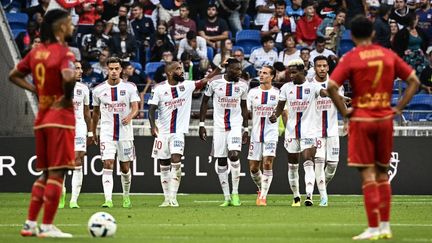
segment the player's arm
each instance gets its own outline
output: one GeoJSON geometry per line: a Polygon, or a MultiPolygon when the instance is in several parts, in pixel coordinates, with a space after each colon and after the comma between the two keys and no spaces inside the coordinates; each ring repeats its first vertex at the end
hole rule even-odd
{"type": "Polygon", "coordinates": [[[414,71],[413,70],[406,80],[408,84],[407,88],[405,90],[404,94],[398,103],[394,108],[396,114],[400,114],[405,107],[416,93],[420,84],[420,82],[414,71]]]}
{"type": "Polygon", "coordinates": [[[93,112],[91,126],[91,131],[93,134],[93,140],[96,145],[99,143],[98,138],[96,131],[97,131],[97,126],[99,122],[100,114],[100,107],[94,105],[93,108],[93,112]]]}
{"type": "Polygon", "coordinates": [[[348,117],[349,115],[349,111],[346,106],[344,101],[341,97],[339,93],[339,85],[335,82],[333,80],[329,80],[328,88],[327,89],[328,95],[332,100],[336,107],[343,117],[348,117]]]}
{"type": "Polygon", "coordinates": [[[222,68],[221,66],[217,66],[215,69],[208,74],[207,73],[206,77],[200,80],[195,82],[196,90],[200,90],[205,87],[210,80],[215,76],[221,73],[222,68]]]}
{"type": "Polygon", "coordinates": [[[158,105],[150,104],[149,109],[149,120],[151,128],[151,133],[153,137],[157,137],[158,135],[158,129],[155,120],[155,114],[158,107],[156,106],[158,105]]]}
{"type": "Polygon", "coordinates": [[[93,143],[93,138],[94,134],[91,129],[91,114],[90,110],[89,105],[84,105],[84,119],[87,127],[87,131],[89,131],[90,132],[86,135],[88,136],[87,143],[89,145],[93,143]]]}
{"type": "Polygon", "coordinates": [[[276,122],[278,117],[281,115],[284,110],[284,109],[286,102],[287,101],[283,101],[281,99],[278,103],[278,104],[274,113],[272,116],[270,116],[269,120],[273,123],[275,123],[276,122]]]}
{"type": "Polygon", "coordinates": [[[138,101],[135,101],[130,103],[131,109],[130,113],[124,118],[122,120],[122,124],[124,125],[128,125],[135,116],[137,116],[139,110],[138,101]]]}
{"type": "Polygon", "coordinates": [[[204,94],[202,100],[200,108],[200,116],[199,131],[199,135],[202,140],[206,141],[207,136],[206,135],[206,129],[204,125],[205,120],[208,108],[208,102],[210,98],[211,97],[204,94]]]}
{"type": "Polygon", "coordinates": [[[243,121],[243,129],[242,144],[246,144],[248,140],[249,132],[248,123],[249,117],[249,113],[247,107],[247,101],[245,100],[241,100],[240,106],[241,106],[243,121]]]}
{"type": "Polygon", "coordinates": [[[25,78],[27,74],[21,72],[15,67],[9,74],[9,80],[16,85],[22,88],[31,92],[36,93],[36,87],[32,84],[26,81],[25,78]]]}
{"type": "Polygon", "coordinates": [[[73,91],[76,83],[75,72],[73,69],[69,68],[65,68],[61,70],[61,72],[63,83],[62,82],[64,95],[63,97],[60,101],[60,106],[63,107],[73,107],[73,91]]]}

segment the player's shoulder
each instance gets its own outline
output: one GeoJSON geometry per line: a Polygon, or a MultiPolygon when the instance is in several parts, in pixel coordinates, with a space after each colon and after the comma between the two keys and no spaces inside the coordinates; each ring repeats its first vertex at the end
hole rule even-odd
{"type": "Polygon", "coordinates": [[[240,78],[239,81],[239,83],[248,87],[249,87],[249,82],[247,80],[240,78]]]}
{"type": "Polygon", "coordinates": [[[216,75],[208,81],[208,84],[216,83],[222,81],[223,77],[223,74],[220,74],[216,75]]]}
{"type": "Polygon", "coordinates": [[[164,87],[169,83],[165,80],[166,81],[163,81],[154,85],[153,88],[154,90],[163,88],[164,87]]]}
{"type": "Polygon", "coordinates": [[[102,82],[94,87],[93,92],[97,92],[107,87],[107,82],[105,81],[103,82],[102,82]]]}
{"type": "Polygon", "coordinates": [[[249,94],[254,94],[260,92],[259,86],[249,89],[249,93],[248,91],[249,94]]]}
{"type": "Polygon", "coordinates": [[[89,90],[88,86],[81,82],[76,82],[75,87],[78,88],[86,90],[89,90]]]}
{"type": "Polygon", "coordinates": [[[123,79],[121,82],[123,86],[127,87],[128,88],[136,89],[137,87],[135,83],[127,81],[123,81],[123,79]]]}

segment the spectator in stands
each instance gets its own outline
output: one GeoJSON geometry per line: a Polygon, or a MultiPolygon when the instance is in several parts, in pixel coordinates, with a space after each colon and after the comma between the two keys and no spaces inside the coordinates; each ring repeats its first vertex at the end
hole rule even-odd
{"type": "Polygon", "coordinates": [[[307,71],[306,80],[312,80],[315,74],[314,68],[313,66],[314,62],[311,60],[311,56],[310,54],[311,52],[309,48],[305,47],[303,47],[300,52],[300,58],[303,60],[304,64],[304,69],[306,73],[307,71]]]}
{"type": "Polygon", "coordinates": [[[249,60],[254,66],[255,68],[260,69],[265,65],[271,65],[278,60],[278,56],[277,52],[273,49],[274,47],[274,41],[272,37],[270,36],[265,36],[261,38],[262,47],[254,50],[251,54],[249,60]]]}
{"type": "Polygon", "coordinates": [[[232,35],[235,36],[238,31],[242,30],[242,21],[244,17],[249,4],[249,0],[217,0],[217,4],[219,5],[219,16],[222,18],[227,20],[229,25],[232,32],[232,35]]]}
{"type": "Polygon", "coordinates": [[[100,19],[100,14],[103,13],[103,4],[102,0],[87,0],[76,7],[75,6],[75,11],[79,16],[77,31],[76,37],[76,41],[79,45],[82,39],[86,34],[90,34],[93,30],[96,24],[96,20],[100,19]]]}
{"type": "Polygon", "coordinates": [[[138,47],[139,52],[140,62],[143,66],[146,63],[145,48],[150,46],[149,41],[150,41],[150,37],[154,34],[155,30],[153,22],[150,18],[144,16],[143,9],[142,5],[139,3],[135,3],[132,7],[132,11],[133,19],[131,22],[132,33],[134,34],[138,47]]]}
{"type": "Polygon", "coordinates": [[[420,0],[419,7],[419,8],[416,12],[416,13],[419,17],[418,25],[428,36],[429,40],[429,44],[432,44],[432,9],[430,5],[430,0],[420,0]]]}
{"type": "Polygon", "coordinates": [[[187,33],[192,30],[196,33],[197,31],[196,25],[195,21],[189,18],[189,8],[187,4],[182,4],[180,7],[180,15],[178,16],[173,17],[168,23],[169,31],[170,29],[170,34],[173,39],[178,46],[179,42],[183,39],[186,38],[186,33],[187,33]]]}
{"type": "Polygon", "coordinates": [[[296,47],[296,43],[294,35],[288,34],[284,36],[285,49],[280,52],[279,53],[278,57],[278,61],[283,63],[286,67],[288,65],[289,61],[296,59],[298,59],[300,56],[300,49],[299,51],[296,47]]]}
{"type": "Polygon", "coordinates": [[[120,0],[105,0],[103,3],[103,12],[101,15],[101,19],[105,21],[106,22],[117,15],[119,10],[120,4],[120,0]]]}
{"type": "Polygon", "coordinates": [[[128,26],[128,32],[131,32],[131,29],[129,19],[128,21],[127,17],[129,10],[128,6],[124,5],[121,5],[119,8],[117,15],[109,20],[106,24],[105,33],[106,35],[110,35],[115,33],[119,33],[120,31],[118,27],[119,23],[119,19],[122,17],[126,17],[128,26]]]}
{"type": "Polygon", "coordinates": [[[422,90],[420,91],[423,93],[432,94],[432,46],[429,46],[427,50],[426,51],[429,61],[429,65],[422,71],[420,76],[421,86],[420,86],[422,90]]]}
{"type": "Polygon", "coordinates": [[[406,27],[409,25],[409,15],[411,14],[412,10],[409,9],[406,3],[406,0],[395,0],[394,5],[394,9],[391,13],[389,17],[391,19],[395,20],[398,24],[399,25],[399,29],[403,29],[401,28],[406,27]]]}
{"type": "Polygon", "coordinates": [[[336,16],[337,11],[342,7],[343,1],[341,0],[328,0],[324,1],[320,1],[319,6],[318,4],[317,12],[320,18],[322,19],[329,18],[334,19],[336,16]]]}
{"type": "Polygon", "coordinates": [[[162,55],[162,60],[159,61],[163,62],[163,64],[157,68],[154,74],[154,81],[155,83],[159,83],[168,79],[167,78],[165,71],[165,65],[173,61],[173,53],[170,51],[164,51],[162,55]]]}
{"type": "Polygon", "coordinates": [[[296,20],[294,21],[298,21],[300,17],[301,17],[305,14],[304,13],[302,6],[303,0],[292,0],[292,3],[286,7],[286,15],[289,16],[293,17],[296,20]]]}
{"type": "Polygon", "coordinates": [[[180,11],[179,9],[181,5],[186,1],[183,0],[170,0],[173,4],[168,5],[164,4],[170,1],[161,1],[161,2],[159,6],[159,21],[163,21],[168,23],[173,17],[178,16],[180,15],[180,11]]]}
{"type": "MultiPolygon", "coordinates": [[[[153,26],[157,27],[158,17],[158,9],[157,5],[160,5],[160,1],[158,0],[138,0],[138,1],[141,5],[143,8],[143,12],[144,16],[150,18],[152,21],[153,22],[153,26]]],[[[127,1],[129,0],[125,0],[127,1]]]]}
{"type": "Polygon", "coordinates": [[[304,6],[304,13],[306,14],[297,21],[296,34],[296,38],[298,45],[305,47],[311,47],[317,37],[316,33],[318,28],[322,21],[322,19],[317,15],[315,11],[314,2],[309,0],[304,6]]]}
{"type": "Polygon", "coordinates": [[[193,61],[207,60],[207,48],[205,39],[200,36],[197,36],[195,31],[189,31],[187,34],[186,38],[180,41],[179,47],[177,55],[177,59],[180,59],[182,54],[186,52],[190,54],[193,61]]]}
{"type": "Polygon", "coordinates": [[[379,14],[380,2],[377,0],[370,0],[366,2],[367,9],[368,9],[366,17],[373,23],[374,23],[376,18],[378,17],[379,19],[379,14]]]}
{"type": "Polygon", "coordinates": [[[315,44],[315,48],[314,50],[310,52],[310,61],[312,64],[313,66],[314,61],[313,61],[315,57],[319,56],[332,57],[333,59],[337,59],[337,55],[332,51],[326,48],[325,49],[326,44],[326,40],[322,37],[318,37],[315,44]]]}
{"type": "Polygon", "coordinates": [[[108,48],[110,40],[110,38],[103,33],[105,26],[103,20],[97,20],[95,23],[94,29],[92,33],[84,35],[82,39],[81,50],[82,55],[84,60],[91,61],[97,61],[100,54],[103,49],[108,48]]]}
{"type": "Polygon", "coordinates": [[[118,25],[120,32],[113,35],[110,42],[110,49],[113,55],[117,56],[123,61],[128,61],[135,60],[137,49],[137,44],[135,38],[132,34],[128,33],[128,22],[126,17],[121,17],[119,21],[119,25],[118,25]]]}
{"type": "Polygon", "coordinates": [[[326,41],[326,48],[333,51],[333,52],[338,53],[338,51],[342,34],[345,32],[345,27],[344,25],[346,16],[346,12],[344,9],[340,9],[337,13],[335,19],[325,18],[321,24],[318,28],[317,32],[317,36],[322,37],[324,37],[326,41]]]}
{"type": "Polygon", "coordinates": [[[183,52],[185,53],[182,53],[180,60],[184,70],[184,76],[185,80],[199,80],[203,78],[204,73],[202,72],[201,71],[199,65],[194,65],[194,63],[192,61],[192,56],[187,52],[183,52]]]}
{"type": "Polygon", "coordinates": [[[261,29],[263,25],[267,23],[270,18],[272,17],[275,12],[275,7],[274,2],[277,0],[256,0],[255,9],[256,7],[257,13],[254,23],[257,28],[261,29]]]}
{"type": "Polygon", "coordinates": [[[261,36],[271,36],[274,40],[276,48],[280,51],[282,50],[284,45],[283,41],[283,37],[288,34],[293,34],[296,30],[296,24],[294,18],[290,17],[285,14],[286,4],[285,0],[278,0],[275,4],[275,15],[270,18],[267,21],[263,26],[261,30],[261,36]]]}
{"type": "Polygon", "coordinates": [[[386,5],[387,4],[383,4],[379,7],[378,16],[374,21],[375,39],[374,43],[375,42],[380,45],[387,48],[391,48],[391,41],[390,43],[391,31],[390,26],[388,22],[391,10],[390,6],[386,5]]]}
{"type": "MultiPolygon", "coordinates": [[[[345,25],[348,28],[350,28],[350,23],[353,18],[358,15],[361,15],[368,16],[368,10],[366,2],[368,0],[343,0],[342,2],[342,6],[341,8],[346,10],[346,14],[345,25]]],[[[340,10],[336,11],[336,16],[338,11],[339,13],[339,11],[340,10]]]]}
{"type": "Polygon", "coordinates": [[[418,26],[418,16],[414,14],[410,14],[408,20],[409,25],[400,30],[396,35],[394,39],[393,46],[393,50],[409,64],[416,70],[416,74],[419,76],[423,69],[427,66],[428,62],[424,53],[425,53],[428,46],[429,41],[427,35],[418,26]]]}
{"type": "Polygon", "coordinates": [[[23,57],[32,49],[32,45],[33,41],[36,37],[39,37],[39,26],[35,20],[29,20],[27,24],[27,27],[25,32],[23,32],[19,33],[17,37],[16,36],[15,41],[22,57],[23,57]]]}
{"type": "Polygon", "coordinates": [[[244,53],[242,49],[236,49],[233,54],[234,58],[235,58],[241,63],[242,69],[243,72],[247,72],[249,74],[250,78],[255,78],[257,75],[256,69],[254,67],[251,63],[246,60],[245,61],[244,53]]]}
{"type": "Polygon", "coordinates": [[[190,0],[186,0],[187,5],[188,3],[190,13],[189,16],[194,19],[195,23],[197,23],[198,24],[200,20],[206,18],[207,16],[207,9],[209,2],[210,1],[202,1],[190,0]]]}
{"type": "Polygon", "coordinates": [[[47,11],[50,0],[38,0],[38,5],[28,8],[23,10],[23,12],[27,13],[29,19],[34,19],[34,15],[39,14],[41,17],[44,16],[46,11],[47,11]]]}
{"type": "Polygon", "coordinates": [[[150,40],[150,48],[151,52],[150,61],[152,62],[156,62],[160,61],[163,57],[162,54],[167,51],[174,53],[175,49],[174,43],[171,38],[171,37],[168,33],[167,28],[168,30],[167,24],[164,22],[160,22],[157,28],[157,30],[156,34],[152,35],[151,39],[150,40]]]}
{"type": "Polygon", "coordinates": [[[220,41],[228,39],[229,35],[229,29],[227,23],[224,19],[218,17],[217,8],[215,4],[209,4],[207,10],[207,16],[208,16],[205,20],[201,22],[198,29],[199,31],[199,36],[203,37],[206,41],[207,45],[215,49],[219,48],[220,44],[220,41]]]}
{"type": "Polygon", "coordinates": [[[232,42],[230,39],[226,39],[226,40],[221,41],[221,45],[220,52],[219,52],[214,56],[213,61],[213,65],[215,66],[219,66],[223,61],[232,56],[233,43],[232,42]]]}
{"type": "Polygon", "coordinates": [[[138,70],[129,62],[123,62],[122,65],[123,70],[122,73],[122,77],[123,81],[127,82],[131,82],[135,84],[137,87],[139,94],[140,97],[139,110],[140,111],[137,117],[138,118],[144,118],[144,96],[148,89],[150,88],[151,80],[145,76],[145,73],[138,70]]]}
{"type": "Polygon", "coordinates": [[[390,42],[393,47],[394,36],[395,37],[399,30],[399,27],[395,20],[389,20],[390,31],[391,33],[390,38],[390,42]]]}
{"type": "Polygon", "coordinates": [[[92,67],[88,61],[83,60],[81,63],[82,63],[82,68],[83,72],[82,77],[82,82],[87,85],[90,90],[91,91],[92,91],[94,87],[105,80],[102,74],[94,72],[93,68],[92,67]]]}
{"type": "Polygon", "coordinates": [[[105,50],[102,50],[99,56],[99,61],[91,65],[93,69],[93,72],[100,74],[105,78],[107,77],[108,73],[108,69],[106,61],[107,61],[108,57],[110,57],[110,51],[107,49],[103,49],[105,50]]]}

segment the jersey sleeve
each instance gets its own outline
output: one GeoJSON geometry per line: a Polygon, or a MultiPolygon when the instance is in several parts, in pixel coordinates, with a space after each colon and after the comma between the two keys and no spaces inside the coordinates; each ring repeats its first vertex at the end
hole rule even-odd
{"type": "Polygon", "coordinates": [[[414,70],[401,58],[397,55],[393,53],[394,54],[395,62],[394,61],[395,66],[394,67],[395,71],[395,75],[403,80],[406,80],[411,74],[414,70]]]}
{"type": "Polygon", "coordinates": [[[84,105],[87,105],[87,107],[90,103],[90,96],[89,98],[90,94],[89,89],[87,87],[83,90],[85,90],[84,93],[84,102],[83,100],[84,105]]]}
{"type": "Polygon", "coordinates": [[[31,53],[29,53],[18,63],[16,67],[18,71],[22,73],[27,74],[31,72],[30,59],[31,53]]]}
{"type": "Polygon", "coordinates": [[[247,100],[248,94],[248,86],[245,84],[244,83],[245,89],[241,97],[241,100],[247,100]]]}
{"type": "Polygon", "coordinates": [[[286,92],[287,86],[287,84],[284,84],[281,88],[279,97],[279,101],[286,101],[287,99],[286,92]]]}
{"type": "Polygon", "coordinates": [[[96,90],[93,91],[92,105],[95,106],[99,106],[100,104],[100,100],[98,94],[100,93],[96,90]]]}
{"type": "Polygon", "coordinates": [[[65,55],[65,56],[60,62],[60,70],[69,69],[70,69],[74,70],[74,66],[75,56],[71,51],[68,51],[65,55]]]}
{"type": "Polygon", "coordinates": [[[340,86],[342,86],[345,80],[349,79],[350,72],[349,65],[350,61],[349,58],[345,57],[342,57],[340,61],[333,72],[332,73],[330,77],[330,80],[332,80],[338,84],[340,86]]]}
{"type": "Polygon", "coordinates": [[[148,104],[151,105],[156,105],[156,107],[159,103],[159,94],[158,90],[159,90],[157,86],[156,89],[155,87],[153,91],[152,89],[151,95],[148,101],[148,104]]]}
{"type": "Polygon", "coordinates": [[[205,95],[209,97],[211,97],[212,96],[214,92],[213,87],[213,82],[209,83],[208,83],[205,91],[204,94],[205,95]]]}
{"type": "Polygon", "coordinates": [[[141,101],[141,99],[139,95],[137,87],[134,85],[130,85],[130,91],[131,95],[130,98],[130,102],[137,102],[141,101]]]}
{"type": "Polygon", "coordinates": [[[252,93],[254,92],[250,91],[247,96],[247,108],[250,112],[251,111],[252,105],[252,93]]]}

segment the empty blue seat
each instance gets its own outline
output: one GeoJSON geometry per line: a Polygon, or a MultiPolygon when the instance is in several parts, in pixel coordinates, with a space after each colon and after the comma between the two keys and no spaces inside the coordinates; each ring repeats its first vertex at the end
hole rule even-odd
{"type": "Polygon", "coordinates": [[[6,17],[9,23],[11,29],[26,29],[28,20],[28,15],[24,13],[6,13],[6,17]]]}
{"type": "Polygon", "coordinates": [[[408,112],[404,112],[405,117],[409,120],[414,121],[425,121],[429,119],[432,113],[432,95],[428,94],[418,94],[414,96],[410,102],[407,107],[408,112]]]}
{"type": "Polygon", "coordinates": [[[154,79],[154,75],[158,67],[162,66],[163,65],[165,64],[162,62],[148,62],[145,67],[145,72],[146,70],[147,76],[148,74],[153,81],[154,79]]]}
{"type": "Polygon", "coordinates": [[[339,51],[339,56],[342,56],[353,48],[354,48],[354,42],[350,39],[346,39],[348,40],[341,40],[340,43],[339,49],[338,53],[339,51]]]}
{"type": "Polygon", "coordinates": [[[254,41],[260,43],[261,38],[259,30],[241,30],[236,33],[236,43],[240,41],[246,40],[249,41],[254,41]]]}
{"type": "Polygon", "coordinates": [[[25,29],[13,29],[11,30],[13,35],[14,39],[16,39],[20,33],[28,31],[25,29]]]}
{"type": "Polygon", "coordinates": [[[138,71],[142,71],[142,66],[139,62],[135,62],[131,61],[130,63],[135,67],[133,68],[140,70],[138,71]]]}

